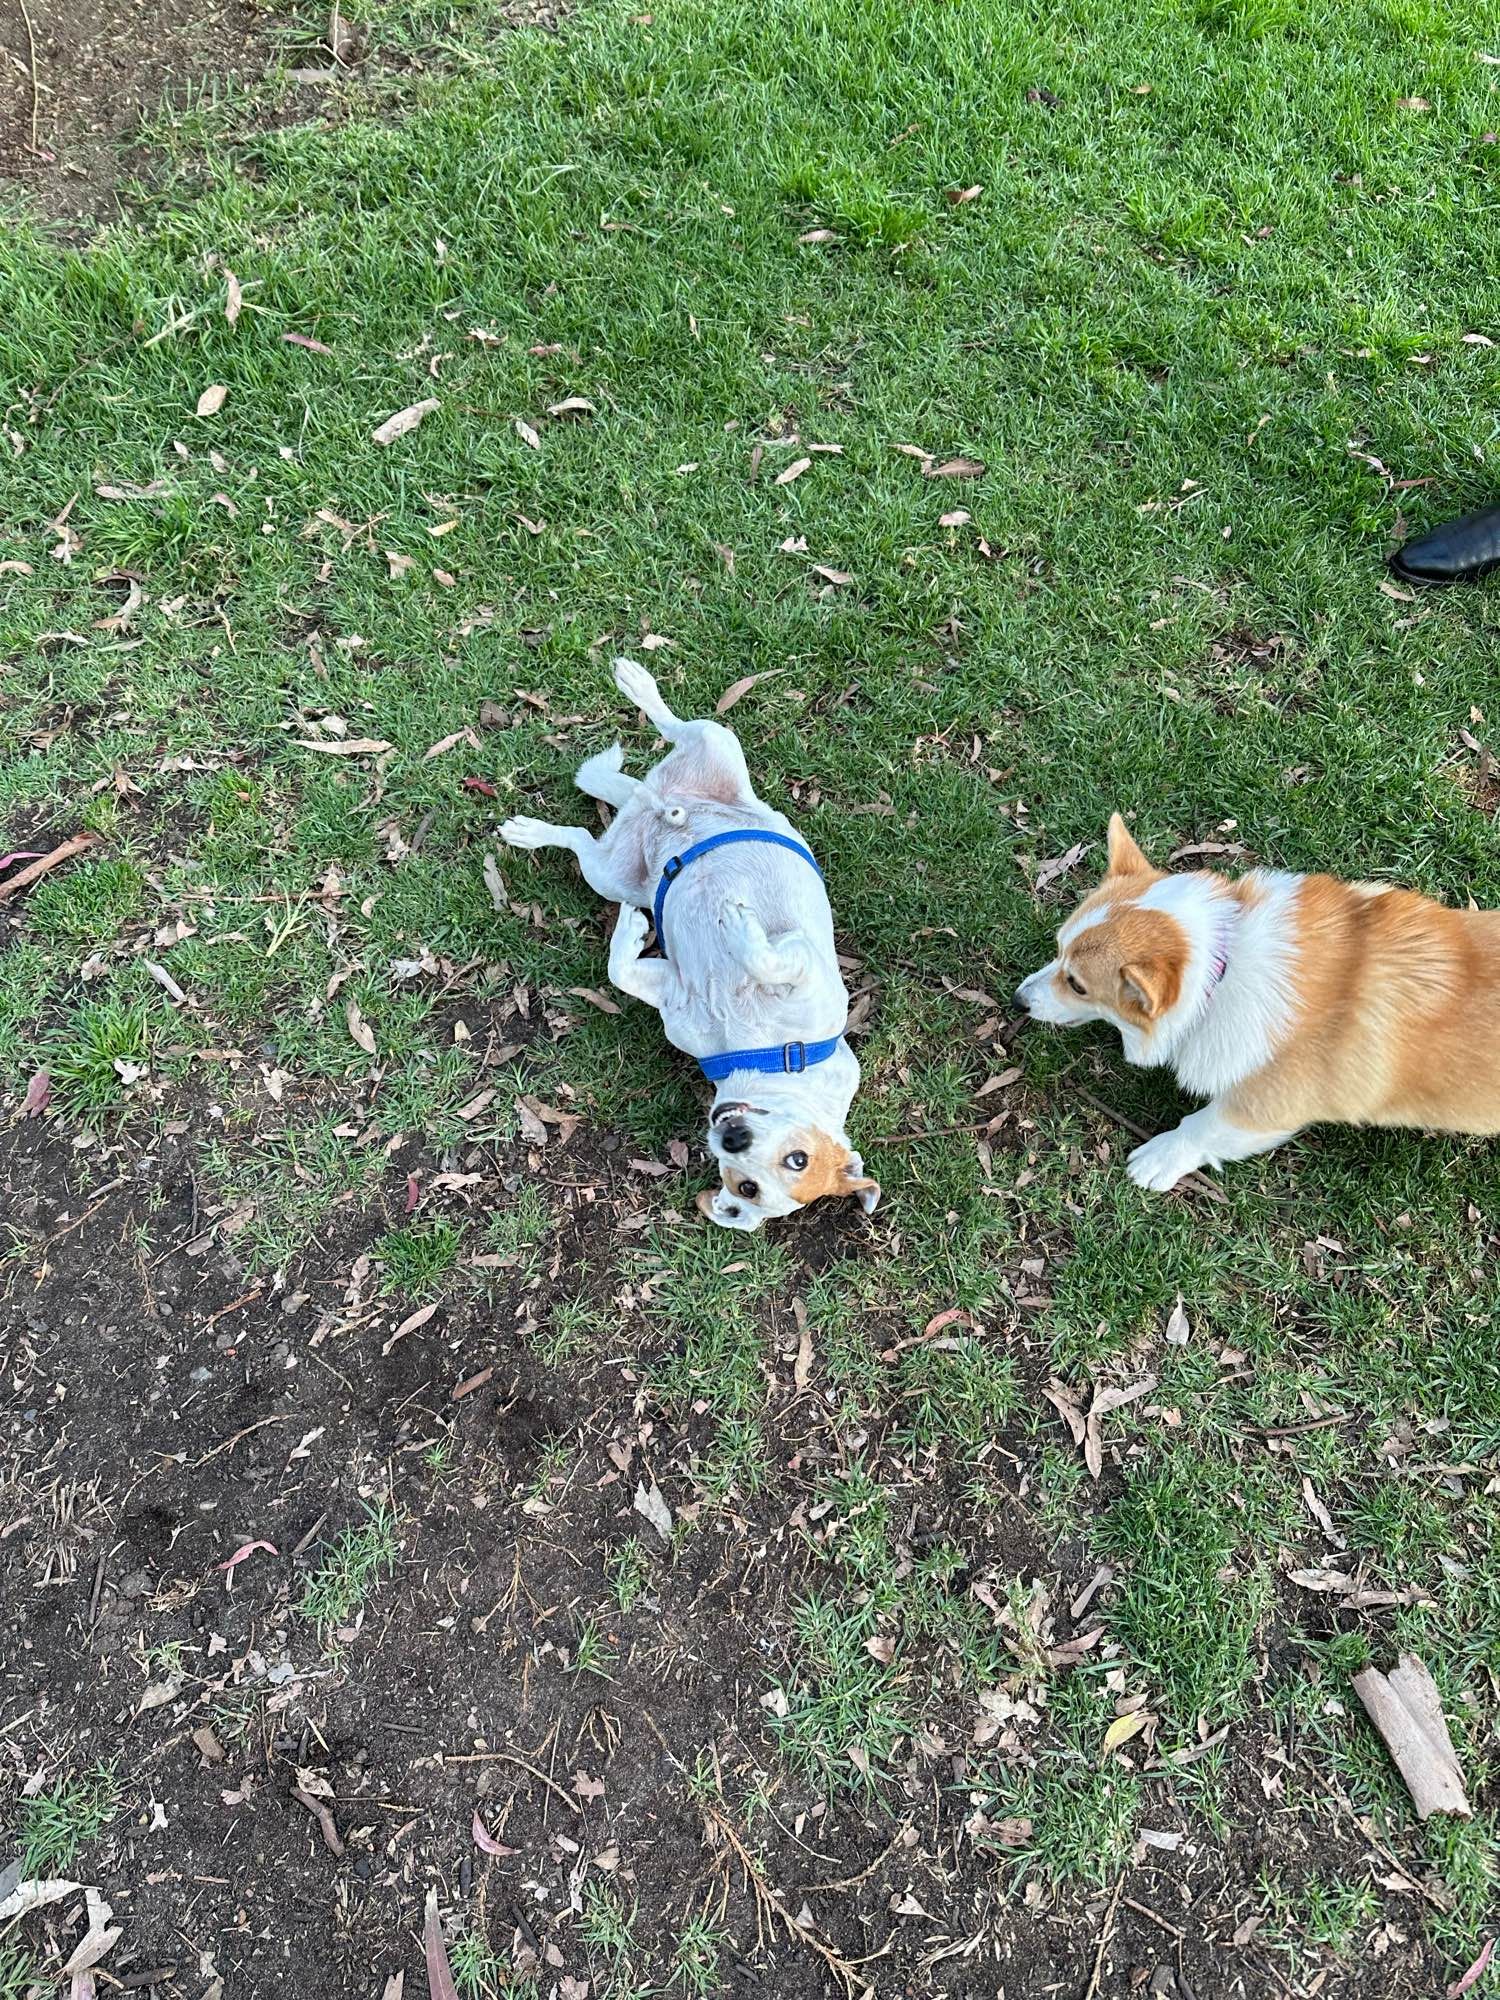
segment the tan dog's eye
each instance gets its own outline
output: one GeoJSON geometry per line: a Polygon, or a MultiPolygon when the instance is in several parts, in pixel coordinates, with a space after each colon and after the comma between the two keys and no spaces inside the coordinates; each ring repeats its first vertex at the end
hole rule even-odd
{"type": "Polygon", "coordinates": [[[746,1180],[739,1184],[738,1191],[743,1198],[753,1200],[757,1198],[759,1193],[758,1184],[753,1181],[746,1180]]]}
{"type": "Polygon", "coordinates": [[[1070,971],[1066,976],[1067,984],[1074,993],[1081,996],[1086,993],[1086,987],[1070,971]]]}
{"type": "Polygon", "coordinates": [[[789,1170],[796,1173],[804,1171],[808,1165],[808,1156],[806,1152],[801,1150],[794,1150],[784,1157],[783,1165],[789,1170]]]}

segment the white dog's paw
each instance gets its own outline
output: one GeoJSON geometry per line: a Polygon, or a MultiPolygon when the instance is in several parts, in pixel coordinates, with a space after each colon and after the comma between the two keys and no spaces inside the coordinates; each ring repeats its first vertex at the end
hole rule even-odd
{"type": "Polygon", "coordinates": [[[550,824],[528,816],[515,816],[506,820],[499,829],[500,837],[509,845],[517,848],[532,850],[546,846],[553,841],[555,830],[550,824]]]}
{"type": "Polygon", "coordinates": [[[636,706],[644,711],[659,701],[658,685],[651,673],[638,662],[622,657],[614,660],[614,680],[619,691],[636,706]]]}
{"type": "Polygon", "coordinates": [[[642,955],[647,939],[649,926],[645,912],[632,904],[621,904],[612,936],[611,953],[630,960],[638,958],[642,955]]]}
{"type": "Polygon", "coordinates": [[[1174,1187],[1184,1176],[1205,1164],[1205,1156],[1199,1146],[1182,1134],[1179,1128],[1160,1134],[1133,1150],[1128,1157],[1127,1170],[1130,1177],[1138,1186],[1153,1191],[1166,1191],[1174,1187]]]}

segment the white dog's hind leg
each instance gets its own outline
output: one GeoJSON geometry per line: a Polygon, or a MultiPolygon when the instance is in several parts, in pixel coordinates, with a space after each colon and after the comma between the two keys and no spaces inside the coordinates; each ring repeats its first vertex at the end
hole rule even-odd
{"type": "Polygon", "coordinates": [[[725,906],[719,921],[728,949],[754,983],[768,987],[783,987],[801,984],[809,977],[811,966],[806,940],[797,932],[788,933],[773,944],[756,916],[740,901],[725,906]]]}
{"type": "Polygon", "coordinates": [[[621,657],[614,661],[614,678],[619,691],[638,707],[661,736],[669,743],[675,743],[684,730],[693,726],[685,723],[673,713],[662,698],[656,680],[646,668],[636,661],[621,657]]]}
{"type": "Polygon", "coordinates": [[[676,716],[664,703],[652,674],[637,663],[623,658],[615,661],[615,679],[622,692],[639,706],[649,722],[675,750],[653,774],[653,784],[668,795],[682,793],[732,804],[754,805],[755,795],[742,747],[732,730],[712,719],[685,720],[676,716]]]}
{"type": "Polygon", "coordinates": [[[525,850],[558,847],[570,850],[577,858],[584,878],[599,895],[610,901],[628,902],[635,893],[631,885],[620,877],[603,845],[584,828],[555,825],[525,815],[509,818],[499,829],[501,838],[510,846],[525,850]]]}
{"type": "Polygon", "coordinates": [[[639,781],[625,774],[623,770],[623,748],[617,741],[610,748],[587,759],[576,774],[575,785],[586,794],[618,808],[625,806],[636,791],[639,781]]]}
{"type": "Polygon", "coordinates": [[[641,954],[648,932],[647,920],[640,908],[622,902],[611,939],[608,964],[609,978],[618,990],[660,1010],[666,999],[675,973],[668,961],[642,959],[641,954]]]}
{"type": "Polygon", "coordinates": [[[1160,1134],[1130,1152],[1126,1168],[1133,1182],[1152,1191],[1165,1191],[1175,1186],[1184,1176],[1205,1166],[1215,1166],[1273,1150],[1295,1135],[1292,1131],[1255,1131],[1234,1123],[1217,1100],[1184,1119],[1177,1127],[1160,1134]]]}

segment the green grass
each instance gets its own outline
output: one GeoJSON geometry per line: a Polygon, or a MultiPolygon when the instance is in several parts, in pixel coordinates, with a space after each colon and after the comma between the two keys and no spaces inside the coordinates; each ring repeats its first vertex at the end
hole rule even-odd
{"type": "Polygon", "coordinates": [[[20,1945],[10,1942],[0,1943],[0,2000],[26,2000],[40,1974],[34,1958],[20,1945]]]}
{"type": "Polygon", "coordinates": [[[457,1264],[463,1241],[463,1231],[451,1222],[441,1220],[425,1223],[413,1223],[388,1231],[376,1244],[373,1252],[383,1267],[383,1285],[386,1290],[410,1298],[426,1298],[441,1289],[443,1281],[457,1264]]]}
{"type": "Polygon", "coordinates": [[[347,1625],[376,1587],[393,1570],[401,1550],[399,1525],[388,1501],[367,1507],[364,1523],[344,1530],[330,1545],[306,1583],[298,1608],[301,1617],[326,1636],[347,1625]]]}
{"type": "Polygon", "coordinates": [[[112,1765],[100,1764],[79,1777],[69,1778],[21,1803],[14,1826],[15,1846],[26,1879],[65,1875],[83,1848],[99,1838],[120,1811],[123,1795],[121,1782],[112,1765]]]}
{"type": "Polygon", "coordinates": [[[508,1966],[491,1949],[480,1930],[467,1929],[454,1940],[449,1954],[450,1968],[459,1994],[466,2000],[496,2000],[500,1994],[512,1995],[517,1989],[511,1979],[508,1966]]]}
{"type": "Polygon", "coordinates": [[[61,1105],[83,1122],[126,1106],[133,1087],[149,1069],[151,1057],[151,1028],[145,1003],[110,1000],[82,1005],[55,1031],[43,1047],[42,1054],[61,1105]]]}
{"type": "MultiPolygon", "coordinates": [[[[1500,840],[1460,731],[1496,746],[1495,590],[1394,598],[1379,589],[1389,537],[1494,499],[1495,321],[1500,145],[1479,31],[1429,1],[1085,0],[1067,10],[895,0],[679,0],[646,23],[632,0],[600,0],[553,37],[448,35],[443,7],[389,3],[378,14],[394,45],[444,38],[444,59],[316,126],[203,104],[162,135],[175,160],[125,226],[76,251],[24,227],[0,234],[0,367],[24,453],[1,458],[0,596],[0,822],[31,848],[87,825],[104,845],[28,897],[0,960],[0,1065],[15,1084],[45,1062],[69,1121],[222,1087],[224,1049],[243,1053],[204,1164],[216,1199],[255,1202],[237,1252],[283,1270],[343,1199],[367,1202],[398,1130],[441,1152],[512,1145],[524,1091],[655,1160],[699,1123],[697,1088],[640,1006],[606,1017],[569,989],[602,985],[606,916],[566,860],[499,854],[507,907],[494,909],[481,871],[506,811],[573,816],[572,770],[622,728],[637,768],[646,744],[601,663],[659,633],[654,665],[677,707],[706,712],[732,680],[763,673],[733,713],[765,795],[788,796],[825,865],[842,933],[876,981],[854,1134],[886,1186],[872,1254],[810,1270],[794,1233],[712,1238],[673,1178],[628,1183],[651,1224],[549,1278],[566,1237],[539,1186],[513,1173],[462,1247],[503,1259],[479,1278],[499,1306],[537,1295],[535,1351],[558,1369],[638,1354],[642,1395],[685,1434],[706,1511],[779,1507],[791,1298],[804,1305],[828,1419],[870,1443],[811,1473],[840,1527],[802,1555],[768,1735],[803,1779],[882,1786],[920,1727],[1016,1670],[966,1576],[1025,1514],[1027,1575],[1106,1560],[1118,1574],[1097,1615],[1168,1748],[1218,1720],[1313,1730],[1330,1771],[1455,1897],[1421,1917],[1455,1958],[1483,1925],[1494,1818],[1424,1829],[1346,1697],[1350,1665],[1411,1645],[1438,1671],[1476,1797],[1494,1782],[1500,1351],[1491,1285],[1494,1149],[1404,1134],[1324,1133],[1226,1175],[1227,1206],[1141,1197],[1121,1173],[1122,1133],[1079,1099],[1078,1082],[1138,1124],[1180,1115],[1169,1080],[1126,1069],[1108,1036],[1026,1033],[1002,1050],[985,1023],[1049,941],[1118,804],[1151,852],[1233,838],[1259,862],[1407,881],[1450,899],[1500,905],[1500,840]],[[1327,1607],[1284,1577],[1326,1551],[1308,1480],[1371,1587],[1429,1592],[1431,1604],[1360,1614],[1330,1651],[1327,1607]],[[1106,1423],[1111,1466],[1096,1486],[1036,1385],[1053,1372],[1079,1390],[1150,1367],[1158,1389],[1106,1423]],[[1016,1107],[987,1159],[963,1136],[874,1144],[1016,1107]],[[903,1525],[917,1492],[943,1495],[942,1527],[907,1566],[903,1525]],[[379,420],[430,392],[442,407],[394,447],[369,442],[379,420]],[[94,622],[118,606],[118,566],[143,588],[128,651],[94,622]],[[984,461],[982,478],[929,480],[900,444],[984,461]],[[1036,897],[1038,862],[1093,842],[1078,872],[1036,897]],[[391,744],[378,760],[308,749],[340,732],[391,744]],[[231,328],[213,253],[253,301],[231,328]],[[774,478],[808,443],[838,444],[788,486],[774,478]],[[1160,1342],[1179,1295],[1194,1328],[1185,1349],[1160,1342]],[[922,1329],[953,1305],[970,1314],[939,1347],[922,1329]],[[649,1292],[622,1328],[610,1301],[625,1285],[649,1292]],[[984,1078],[1014,1064],[1016,1090],[976,1101],[984,1078]],[[597,406],[579,423],[545,414],[574,393],[597,406]],[[49,526],[72,495],[73,561],[49,526]],[[192,414],[208,382],[228,389],[218,416],[192,414]],[[487,1020],[521,1053],[485,1060],[487,1020]],[[1318,1411],[1340,1422],[1265,1444],[1318,1411]],[[195,1003],[172,1007],[148,957],[195,1003]]],[[[1049,1687],[1026,1775],[986,1774],[1000,1809],[1034,1822],[1024,1861],[1055,1877],[1110,1881],[1157,1786],[1217,1830],[1229,1795],[1208,1766],[1173,1781],[1097,1755],[1112,1707],[1093,1666],[1049,1687]]],[[[337,1542],[301,1605],[317,1626],[342,1624],[397,1554],[383,1514],[337,1542]]],[[[419,1218],[382,1239],[384,1282],[418,1298],[458,1285],[458,1226],[419,1218]]],[[[1363,1916],[1334,1886],[1312,1912],[1316,1951],[1333,1955],[1363,1916]]],[[[625,1543],[595,1617],[640,1601],[652,1568],[625,1543]]],[[[572,1458],[559,1446],[532,1490],[560,1487],[572,1458]]]]}

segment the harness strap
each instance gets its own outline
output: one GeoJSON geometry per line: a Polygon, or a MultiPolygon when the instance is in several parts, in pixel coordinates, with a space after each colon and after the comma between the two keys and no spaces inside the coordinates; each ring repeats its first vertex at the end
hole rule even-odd
{"type": "MultiPolygon", "coordinates": [[[[778,1046],[732,1051],[698,1059],[701,1072],[709,1082],[721,1082],[736,1071],[796,1075],[831,1058],[840,1046],[841,1035],[815,1042],[792,1041],[778,1046]]],[[[781,847],[801,857],[822,878],[822,869],[808,848],[793,838],[770,829],[746,828],[724,831],[701,840],[665,863],[654,897],[653,920],[658,943],[664,956],[669,956],[664,923],[665,902],[671,885],[691,863],[722,847],[743,843],[760,843],[781,847]]]]}
{"type": "Polygon", "coordinates": [[[663,869],[655,894],[653,906],[653,921],[658,943],[664,956],[669,955],[664,926],[664,911],[668,890],[686,867],[714,850],[728,845],[751,842],[778,846],[798,855],[822,878],[822,870],[809,849],[797,840],[770,829],[745,828],[725,831],[708,837],[668,860],[663,869]]]}
{"type": "Polygon", "coordinates": [[[765,1074],[798,1074],[829,1059],[839,1049],[841,1035],[813,1043],[790,1042],[777,1047],[733,1051],[698,1059],[700,1068],[706,1079],[715,1083],[722,1082],[736,1071],[750,1071],[765,1074]]]}

